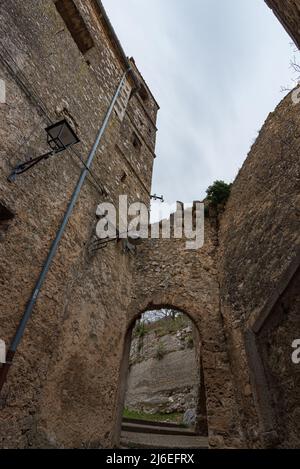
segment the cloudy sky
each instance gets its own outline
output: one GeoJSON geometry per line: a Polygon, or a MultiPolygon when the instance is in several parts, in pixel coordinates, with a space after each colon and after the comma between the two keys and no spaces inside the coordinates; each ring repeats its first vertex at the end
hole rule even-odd
{"type": "Polygon", "coordinates": [[[295,53],[289,37],[263,0],[102,0],[127,55],[133,57],[161,107],[158,120],[157,155],[155,162],[152,193],[163,194],[169,203],[179,200],[186,202],[203,199],[206,189],[214,180],[221,179],[229,182],[234,179],[269,112],[284,98],[280,87],[290,85],[294,76],[289,64],[295,53]]]}

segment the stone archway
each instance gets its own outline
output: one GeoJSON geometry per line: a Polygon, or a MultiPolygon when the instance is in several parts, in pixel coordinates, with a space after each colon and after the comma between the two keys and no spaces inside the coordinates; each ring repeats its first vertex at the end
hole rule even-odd
{"type": "Polygon", "coordinates": [[[182,310],[164,305],[153,310],[148,310],[138,315],[137,319],[130,325],[125,339],[124,352],[120,376],[120,397],[118,405],[117,433],[116,445],[118,446],[121,429],[121,422],[123,430],[121,442],[126,445],[126,439],[133,445],[136,438],[140,445],[144,440],[145,443],[174,444],[174,447],[189,442],[192,446],[207,447],[207,422],[206,395],[202,362],[201,344],[199,330],[191,317],[182,310]],[[189,428],[181,427],[183,415],[188,408],[193,410],[193,422],[189,424],[189,428]],[[141,338],[138,334],[139,330],[135,327],[142,317],[146,321],[152,318],[149,322],[144,323],[143,334],[141,338]],[[173,318],[165,316],[167,310],[175,314],[173,318]],[[130,416],[122,420],[123,410],[130,416]],[[157,350],[162,350],[163,356],[157,357],[157,350]],[[178,430],[182,432],[183,440],[176,434],[178,430]],[[165,436],[170,432],[174,431],[173,437],[165,436]],[[151,420],[150,428],[147,420],[151,420]],[[146,431],[144,436],[139,433],[146,431]],[[154,313],[159,318],[153,318],[154,313]],[[153,406],[158,409],[153,412],[153,406]],[[163,434],[158,434],[161,429],[163,434]],[[154,425],[155,431],[151,431],[154,425]]]}
{"type": "Polygon", "coordinates": [[[243,445],[240,438],[238,417],[231,372],[227,352],[225,339],[218,310],[213,314],[207,314],[195,304],[191,308],[192,300],[189,296],[177,298],[177,302],[171,302],[168,293],[160,294],[160,300],[156,297],[150,301],[144,300],[144,306],[138,311],[136,301],[132,304],[130,310],[139,312],[132,315],[132,319],[128,324],[128,328],[124,338],[123,355],[120,371],[118,398],[116,409],[115,443],[117,447],[119,443],[123,406],[124,402],[132,329],[136,320],[143,312],[153,309],[170,308],[186,314],[192,321],[199,336],[201,347],[201,352],[198,357],[198,371],[202,376],[205,386],[209,443],[211,447],[238,447],[243,445]]]}
{"type": "Polygon", "coordinates": [[[203,375],[207,400],[207,410],[209,441],[211,447],[236,447],[245,446],[242,435],[238,409],[223,324],[223,320],[220,308],[218,275],[216,267],[217,246],[215,240],[215,229],[207,219],[205,225],[205,245],[197,251],[187,250],[184,239],[149,239],[144,241],[138,249],[135,260],[134,285],[132,300],[126,312],[127,329],[123,337],[123,357],[119,372],[120,376],[116,410],[114,442],[118,443],[120,424],[120,410],[123,406],[125,374],[127,367],[131,333],[133,325],[138,317],[144,312],[151,309],[170,308],[183,312],[191,318],[198,332],[202,346],[203,375]]]}
{"type": "MultiPolygon", "coordinates": [[[[88,445],[108,447],[118,446],[124,395],[131,329],[138,316],[146,310],[169,307],[187,314],[193,321],[201,339],[203,372],[207,402],[207,412],[209,443],[211,447],[235,447],[246,446],[242,436],[239,411],[239,403],[236,398],[223,323],[217,270],[216,265],[217,249],[214,230],[207,219],[205,230],[206,237],[204,246],[196,251],[185,250],[185,239],[171,239],[163,240],[147,239],[138,247],[135,256],[115,255],[115,249],[120,249],[122,245],[111,246],[106,252],[109,257],[110,271],[119,271],[120,275],[110,279],[104,288],[101,276],[98,285],[99,303],[91,303],[84,281],[68,306],[69,313],[64,322],[61,343],[51,369],[47,376],[47,384],[44,388],[38,415],[40,446],[54,445],[77,446],[83,441],[88,445]],[[62,430],[60,424],[62,408],[66,419],[62,430]]],[[[99,276],[98,268],[89,270],[90,275],[99,276]]],[[[105,275],[106,263],[101,261],[102,275],[105,275]]]]}
{"type": "MultiPolygon", "coordinates": [[[[167,303],[155,306],[155,311],[171,310],[182,315],[187,318],[188,322],[192,327],[194,362],[192,362],[193,368],[189,370],[193,376],[190,381],[185,371],[182,377],[185,384],[193,385],[193,391],[195,398],[193,401],[196,414],[196,419],[195,423],[192,427],[193,433],[197,434],[202,437],[201,443],[203,444],[204,438],[207,434],[207,420],[206,397],[206,393],[204,381],[202,351],[202,347],[199,329],[191,315],[180,309],[167,303]]],[[[124,345],[124,350],[120,372],[119,395],[117,410],[116,436],[115,443],[118,447],[120,438],[122,417],[125,401],[125,396],[128,391],[127,387],[128,383],[128,376],[130,368],[129,363],[129,357],[133,339],[132,333],[137,322],[144,314],[153,311],[154,306],[145,309],[133,318],[133,320],[129,325],[125,338],[124,345]]],[[[176,383],[178,377],[175,370],[170,370],[171,378],[174,388],[178,387],[176,383]]],[[[160,379],[156,372],[156,379],[160,379]]],[[[165,368],[165,373],[169,371],[165,368]]],[[[161,368],[156,365],[156,368],[161,368]]],[[[178,386],[180,386],[179,381],[178,386]]]]}

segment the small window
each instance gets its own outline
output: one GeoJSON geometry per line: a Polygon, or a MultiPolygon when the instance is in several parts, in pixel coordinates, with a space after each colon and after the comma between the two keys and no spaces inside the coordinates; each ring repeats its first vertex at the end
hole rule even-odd
{"type": "Polygon", "coordinates": [[[56,8],[64,21],[69,31],[77,45],[82,54],[84,54],[94,46],[94,43],[90,33],[86,26],[84,21],[73,0],[57,0],[55,3],[56,8]]]}
{"type": "Polygon", "coordinates": [[[115,107],[115,111],[121,122],[123,121],[127,108],[130,96],[131,90],[131,88],[128,82],[126,81],[123,86],[120,93],[117,101],[115,107]]]}
{"type": "Polygon", "coordinates": [[[143,102],[147,102],[149,98],[147,91],[144,85],[142,84],[141,83],[139,90],[139,95],[141,98],[143,102]]]}
{"type": "Polygon", "coordinates": [[[132,137],[132,141],[133,147],[134,147],[136,151],[140,152],[142,145],[142,144],[136,133],[134,132],[132,137]]]}
{"type": "Polygon", "coordinates": [[[125,171],[123,171],[123,172],[120,179],[122,183],[126,183],[125,182],[127,178],[127,175],[125,171]]]}
{"type": "Polygon", "coordinates": [[[14,214],[2,204],[0,202],[0,241],[2,241],[3,240],[11,222],[14,217],[14,214]]]}

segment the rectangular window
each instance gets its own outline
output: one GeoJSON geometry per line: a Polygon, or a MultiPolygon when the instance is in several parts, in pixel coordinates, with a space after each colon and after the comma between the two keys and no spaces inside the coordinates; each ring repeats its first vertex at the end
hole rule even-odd
{"type": "Polygon", "coordinates": [[[54,3],[57,9],[65,23],[69,31],[77,45],[82,54],[84,54],[94,46],[94,43],[90,33],[86,26],[84,21],[73,0],[58,0],[54,3]]]}
{"type": "Polygon", "coordinates": [[[126,111],[128,104],[130,98],[131,90],[130,84],[126,81],[123,86],[115,106],[115,111],[117,115],[121,122],[123,121],[126,111]]]}

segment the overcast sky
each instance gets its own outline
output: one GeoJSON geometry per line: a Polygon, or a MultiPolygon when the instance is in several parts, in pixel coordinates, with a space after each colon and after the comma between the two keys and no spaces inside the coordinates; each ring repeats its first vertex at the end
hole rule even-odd
{"type": "Polygon", "coordinates": [[[139,68],[161,107],[159,114],[157,143],[152,192],[163,194],[169,203],[179,200],[186,202],[202,199],[208,186],[215,180],[220,179],[230,182],[234,179],[261,127],[266,118],[283,97],[280,88],[289,84],[294,77],[289,65],[294,53],[290,38],[263,0],[102,0],[127,55],[134,57],[139,68]]]}

